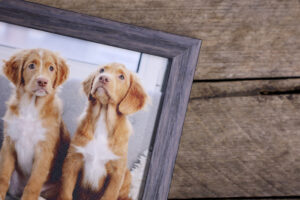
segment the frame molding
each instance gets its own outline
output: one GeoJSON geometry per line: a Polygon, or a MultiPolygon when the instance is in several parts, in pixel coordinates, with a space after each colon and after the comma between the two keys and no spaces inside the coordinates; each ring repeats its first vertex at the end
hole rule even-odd
{"type": "Polygon", "coordinates": [[[94,17],[37,4],[18,0],[0,0],[0,21],[72,37],[117,47],[145,53],[168,58],[170,63],[169,74],[166,81],[165,92],[161,104],[160,114],[158,117],[154,136],[152,142],[152,147],[149,153],[148,173],[145,179],[145,186],[142,196],[142,200],[167,199],[178,149],[186,111],[195,70],[199,54],[201,44],[201,40],[176,35],[135,26],[94,17]]]}

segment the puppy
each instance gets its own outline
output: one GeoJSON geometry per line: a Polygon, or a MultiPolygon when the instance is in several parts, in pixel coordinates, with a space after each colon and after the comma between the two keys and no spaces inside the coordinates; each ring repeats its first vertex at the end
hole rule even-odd
{"type": "Polygon", "coordinates": [[[4,61],[3,73],[14,86],[13,93],[7,104],[7,110],[4,117],[4,139],[0,154],[0,200],[4,200],[8,189],[10,194],[20,197],[23,200],[33,200],[42,199],[40,195],[47,199],[53,199],[59,183],[63,161],[70,141],[69,134],[65,127],[61,117],[62,107],[60,99],[56,96],[56,89],[68,78],[69,70],[64,60],[57,55],[47,50],[41,49],[34,49],[30,50],[24,50],[12,56],[8,61],[4,61]]]}
{"type": "Polygon", "coordinates": [[[70,148],[63,166],[62,186],[59,197],[60,200],[118,200],[127,200],[130,188],[131,179],[131,175],[127,167],[127,162],[128,140],[131,133],[131,126],[126,116],[136,112],[145,106],[148,97],[138,80],[135,74],[126,69],[124,65],[116,63],[112,63],[99,68],[96,72],[92,73],[83,83],[83,89],[89,100],[85,112],[82,116],[78,127],[74,137],[71,142],[70,148]]]}

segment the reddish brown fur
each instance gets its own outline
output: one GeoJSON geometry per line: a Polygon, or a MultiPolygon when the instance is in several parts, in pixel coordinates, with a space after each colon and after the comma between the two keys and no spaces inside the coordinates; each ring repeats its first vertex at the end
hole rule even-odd
{"type": "Polygon", "coordinates": [[[135,75],[128,70],[121,64],[114,63],[102,67],[86,79],[83,83],[83,89],[89,100],[85,116],[81,119],[74,137],[63,167],[62,186],[59,197],[60,200],[67,200],[76,199],[85,200],[83,199],[96,200],[130,200],[129,195],[131,180],[131,176],[127,166],[127,161],[128,141],[131,131],[131,125],[127,119],[126,115],[136,112],[144,107],[148,97],[144,90],[138,81],[135,75]],[[107,176],[102,177],[99,181],[99,186],[97,191],[90,191],[87,185],[83,185],[81,181],[84,163],[82,154],[77,153],[74,146],[84,146],[94,138],[95,126],[102,109],[106,109],[106,126],[108,130],[108,139],[109,147],[113,153],[119,157],[119,159],[109,161],[106,165],[107,176]],[[111,82],[105,85],[99,81],[99,70],[104,68],[109,77],[111,82]],[[120,74],[124,75],[124,80],[119,79],[120,74]]]}
{"type": "MultiPolygon", "coordinates": [[[[24,50],[12,56],[9,61],[5,62],[3,70],[5,75],[15,86],[14,92],[7,104],[7,111],[4,118],[19,117],[20,99],[26,94],[30,99],[36,94],[32,91],[37,88],[35,79],[39,71],[28,70],[29,63],[34,63],[36,67],[49,81],[49,85],[47,88],[48,95],[36,97],[35,106],[39,113],[39,117],[43,126],[46,130],[46,139],[38,143],[35,148],[34,159],[30,176],[22,195],[22,200],[37,200],[40,195],[41,189],[45,183],[51,183],[58,184],[61,174],[61,168],[70,141],[69,134],[63,123],[61,116],[61,105],[60,101],[56,95],[56,88],[60,85],[68,78],[69,70],[64,60],[55,54],[47,50],[39,49],[34,49],[30,50],[24,50]],[[49,65],[54,66],[54,71],[49,71],[49,65]],[[42,51],[42,56],[38,53],[42,51]]],[[[11,176],[14,170],[19,171],[20,166],[18,166],[14,143],[6,132],[7,124],[4,122],[4,140],[0,155],[0,199],[4,200],[6,194],[8,189],[11,176]]],[[[53,199],[57,192],[48,190],[41,195],[48,199],[53,199]]]]}

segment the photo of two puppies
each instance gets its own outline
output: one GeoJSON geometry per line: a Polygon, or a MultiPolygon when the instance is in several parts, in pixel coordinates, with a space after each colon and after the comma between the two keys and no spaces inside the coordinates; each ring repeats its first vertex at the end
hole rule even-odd
{"type": "Polygon", "coordinates": [[[72,139],[62,119],[62,102],[57,94],[58,88],[67,80],[70,69],[65,60],[57,54],[45,49],[32,49],[21,51],[11,56],[9,60],[4,61],[3,70],[5,77],[15,86],[8,102],[4,118],[4,137],[0,154],[0,200],[4,200],[7,193],[23,200],[48,199],[69,200],[73,199],[88,200],[130,200],[129,196],[131,181],[131,175],[127,165],[128,142],[132,127],[126,116],[141,110],[147,104],[148,96],[135,74],[127,69],[123,64],[113,63],[99,67],[82,82],[82,88],[88,100],[72,139]]]}

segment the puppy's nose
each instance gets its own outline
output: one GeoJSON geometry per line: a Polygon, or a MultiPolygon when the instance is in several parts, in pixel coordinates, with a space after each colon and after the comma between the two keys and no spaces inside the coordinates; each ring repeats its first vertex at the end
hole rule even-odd
{"type": "Polygon", "coordinates": [[[37,84],[41,87],[45,87],[47,85],[48,81],[47,79],[43,78],[38,78],[37,80],[37,84]]]}
{"type": "Polygon", "coordinates": [[[109,77],[108,77],[104,75],[103,75],[99,77],[99,81],[103,83],[108,83],[110,81],[109,77]]]}

